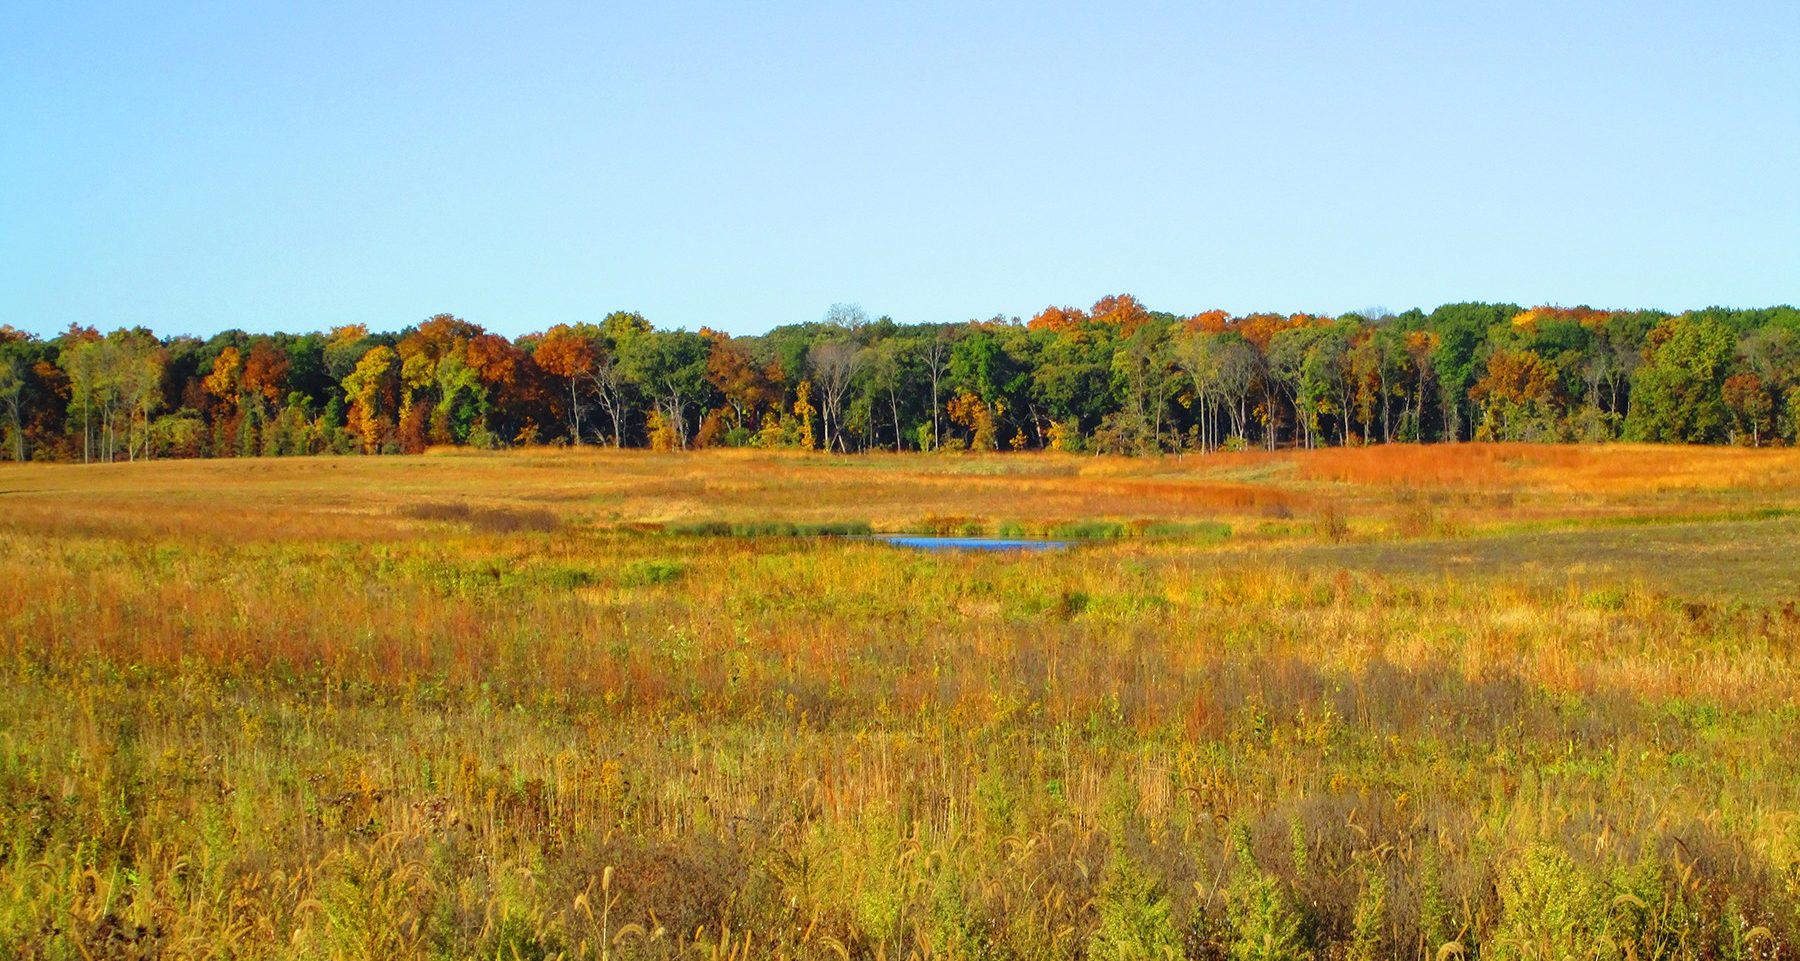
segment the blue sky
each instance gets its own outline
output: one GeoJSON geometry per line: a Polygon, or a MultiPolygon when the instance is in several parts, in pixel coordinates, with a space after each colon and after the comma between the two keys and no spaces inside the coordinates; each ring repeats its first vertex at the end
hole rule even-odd
{"type": "Polygon", "coordinates": [[[1626,307],[1749,306],[1800,300],[1800,3],[1390,3],[1234,4],[302,4],[14,4],[0,35],[0,322],[47,334],[69,324],[148,325],[162,333],[317,329],[351,321],[391,330],[444,310],[512,335],[621,308],[641,310],[658,324],[749,332],[817,317],[839,300],[910,323],[1021,314],[1123,291],[1170,311],[1400,309],[1468,299],[1626,307]]]}

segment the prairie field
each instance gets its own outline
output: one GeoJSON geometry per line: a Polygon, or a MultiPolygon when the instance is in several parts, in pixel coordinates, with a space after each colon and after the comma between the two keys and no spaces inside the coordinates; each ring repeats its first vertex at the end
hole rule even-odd
{"type": "Polygon", "coordinates": [[[599,959],[1333,959],[1792,958],[1800,955],[1800,457],[1794,449],[1451,444],[1153,457],[555,450],[0,466],[0,958],[599,959]],[[866,535],[905,532],[1058,538],[1066,550],[934,553],[898,548],[866,535]]]}

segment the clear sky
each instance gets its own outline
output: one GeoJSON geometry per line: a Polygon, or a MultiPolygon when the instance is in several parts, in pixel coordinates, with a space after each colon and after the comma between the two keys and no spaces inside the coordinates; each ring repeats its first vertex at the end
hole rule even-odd
{"type": "Polygon", "coordinates": [[[1393,310],[1467,299],[1621,307],[1757,306],[1800,300],[1800,2],[1737,2],[791,3],[33,3],[20,0],[0,16],[0,322],[47,334],[69,324],[148,325],[162,333],[317,329],[352,321],[392,330],[445,310],[510,335],[633,308],[660,325],[748,332],[819,317],[836,300],[911,323],[1018,314],[1129,291],[1159,310],[1393,310]]]}

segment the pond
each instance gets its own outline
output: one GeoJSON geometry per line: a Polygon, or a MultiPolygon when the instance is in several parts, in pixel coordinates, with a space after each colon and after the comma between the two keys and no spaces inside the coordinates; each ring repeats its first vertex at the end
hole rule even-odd
{"type": "Polygon", "coordinates": [[[883,541],[893,546],[933,551],[1036,551],[1062,549],[1071,545],[1068,541],[1042,539],[970,536],[949,536],[889,534],[885,535],[875,535],[875,539],[883,541]]]}

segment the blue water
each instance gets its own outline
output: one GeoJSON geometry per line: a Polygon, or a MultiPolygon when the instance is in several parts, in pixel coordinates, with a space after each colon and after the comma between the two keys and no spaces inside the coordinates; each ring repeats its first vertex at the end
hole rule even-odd
{"type": "Polygon", "coordinates": [[[876,535],[876,538],[893,546],[935,551],[950,550],[994,551],[1034,551],[1060,549],[1070,546],[1068,541],[1015,538],[940,536],[927,535],[876,535]]]}

